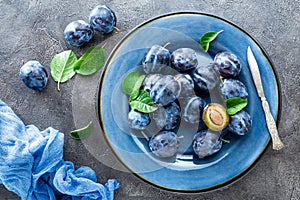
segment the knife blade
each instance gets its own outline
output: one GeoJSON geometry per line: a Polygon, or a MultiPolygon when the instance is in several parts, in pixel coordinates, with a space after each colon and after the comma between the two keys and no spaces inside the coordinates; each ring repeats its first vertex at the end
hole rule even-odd
{"type": "Polygon", "coordinates": [[[270,111],[269,105],[264,93],[262,82],[258,65],[250,46],[249,46],[247,50],[247,58],[252,77],[257,90],[258,96],[260,97],[265,115],[267,125],[270,135],[272,139],[273,147],[274,150],[279,150],[283,148],[284,146],[281,140],[280,139],[275,121],[270,111]]]}

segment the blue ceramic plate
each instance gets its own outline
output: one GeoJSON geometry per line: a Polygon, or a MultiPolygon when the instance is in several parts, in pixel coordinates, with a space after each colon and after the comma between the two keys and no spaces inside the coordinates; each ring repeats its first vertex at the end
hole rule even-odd
{"type": "MultiPolygon", "coordinates": [[[[246,56],[247,47],[251,46],[261,71],[265,94],[269,102],[272,114],[277,119],[280,107],[280,93],[274,68],[266,53],[258,43],[246,32],[234,24],[222,18],[208,14],[193,12],[178,12],[160,16],[147,21],[135,28],[121,40],[107,60],[104,73],[99,88],[99,112],[101,126],[108,142],[115,154],[126,167],[141,179],[158,187],[172,191],[185,192],[201,192],[214,190],[229,184],[237,180],[249,171],[258,160],[268,146],[270,139],[260,101],[255,88],[249,69],[246,56]],[[121,92],[121,84],[125,75],[132,70],[141,70],[141,61],[148,49],[155,44],[163,45],[169,42],[170,44],[167,48],[171,51],[181,47],[189,47],[196,50],[200,59],[200,64],[206,64],[211,61],[216,53],[223,51],[229,51],[239,56],[242,66],[242,70],[239,79],[246,85],[249,95],[246,110],[252,117],[253,124],[249,133],[244,136],[232,136],[229,143],[225,143],[219,153],[204,159],[196,158],[190,150],[182,150],[173,160],[160,160],[149,154],[148,139],[130,130],[127,125],[128,97],[121,92]],[[225,30],[212,43],[207,54],[200,50],[199,39],[205,32],[225,30]]],[[[190,127],[185,127],[189,131],[196,132],[190,127]]],[[[184,139],[191,140],[192,136],[184,139]]]]}

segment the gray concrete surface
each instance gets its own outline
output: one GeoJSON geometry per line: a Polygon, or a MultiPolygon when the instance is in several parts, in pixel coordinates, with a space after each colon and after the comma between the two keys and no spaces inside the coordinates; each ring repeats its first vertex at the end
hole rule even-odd
{"type": "MultiPolygon", "coordinates": [[[[109,178],[117,178],[123,186],[116,191],[115,200],[144,200],[167,199],[190,200],[194,199],[203,200],[240,200],[244,199],[273,200],[300,200],[300,122],[300,99],[299,84],[300,75],[299,68],[300,36],[300,4],[299,0],[276,0],[272,1],[264,0],[218,0],[214,1],[200,0],[178,0],[174,1],[168,0],[107,0],[103,1],[89,0],[84,1],[58,0],[0,0],[0,98],[11,106],[14,110],[26,124],[33,124],[42,129],[51,126],[66,133],[64,153],[65,160],[73,161],[76,166],[86,165],[92,167],[97,173],[99,181],[103,183],[109,178]],[[90,91],[92,96],[97,85],[100,71],[89,79],[76,76],[68,82],[61,85],[62,91],[58,93],[55,82],[51,79],[46,89],[42,92],[35,92],[27,88],[21,81],[19,77],[19,70],[23,61],[36,59],[48,67],[52,58],[55,54],[67,49],[72,49],[77,55],[81,55],[88,47],[78,48],[72,48],[65,43],[62,33],[66,25],[73,20],[86,19],[93,7],[98,4],[105,4],[109,6],[116,12],[120,33],[105,37],[98,35],[94,38],[90,45],[98,45],[106,43],[105,49],[108,55],[124,35],[140,23],[152,17],[168,12],[182,10],[195,10],[211,13],[225,18],[237,24],[246,30],[259,41],[269,54],[277,70],[282,94],[282,109],[281,118],[278,128],[285,146],[282,151],[276,152],[269,147],[252,171],[236,183],[220,191],[203,194],[185,194],[173,193],[155,188],[137,178],[132,174],[115,170],[98,161],[82,142],[71,139],[67,134],[80,123],[78,119],[74,119],[74,104],[77,100],[74,96],[74,86],[79,87],[81,82],[91,85],[90,91]]],[[[16,195],[8,191],[1,184],[0,189],[0,200],[9,199],[19,199],[16,195]]],[[[111,153],[108,149],[104,154],[108,158],[111,153]]],[[[91,96],[89,100],[92,104],[95,99],[91,96]]]]}

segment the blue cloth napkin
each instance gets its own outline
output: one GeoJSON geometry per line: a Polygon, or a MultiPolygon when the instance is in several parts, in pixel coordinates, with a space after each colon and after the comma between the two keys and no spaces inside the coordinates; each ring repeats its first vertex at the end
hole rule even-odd
{"type": "Polygon", "coordinates": [[[95,172],[91,168],[83,166],[75,170],[72,162],[62,160],[63,156],[64,134],[50,127],[43,131],[39,131],[37,127],[30,125],[25,126],[18,116],[0,99],[0,184],[4,184],[7,189],[15,193],[24,200],[54,200],[58,199],[69,200],[88,200],[92,199],[103,200],[113,200],[114,196],[114,190],[118,189],[120,185],[115,179],[109,179],[105,185],[98,183],[95,172]]]}

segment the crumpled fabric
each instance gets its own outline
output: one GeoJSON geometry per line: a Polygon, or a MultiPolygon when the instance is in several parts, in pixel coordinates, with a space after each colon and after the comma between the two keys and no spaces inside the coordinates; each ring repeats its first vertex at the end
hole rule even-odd
{"type": "Polygon", "coordinates": [[[100,200],[114,200],[114,190],[118,189],[121,185],[114,179],[109,179],[105,185],[97,183],[97,178],[95,172],[89,167],[83,166],[75,170],[72,162],[68,161],[64,161],[63,156],[64,134],[57,130],[50,127],[43,131],[38,130],[34,125],[25,125],[17,115],[0,99],[0,184],[4,184],[7,189],[17,194],[23,200],[54,200],[58,199],[69,200],[89,200],[93,199],[100,200]]]}

